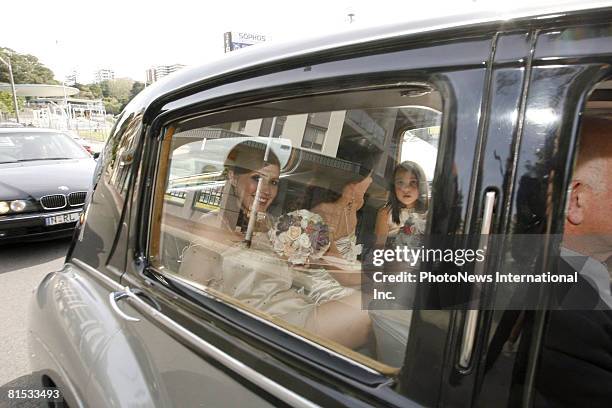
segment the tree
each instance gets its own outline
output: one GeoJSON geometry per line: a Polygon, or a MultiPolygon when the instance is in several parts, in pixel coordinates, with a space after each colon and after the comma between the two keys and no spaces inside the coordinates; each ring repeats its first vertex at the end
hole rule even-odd
{"type": "MultiPolygon", "coordinates": [[[[103,97],[105,108],[108,113],[117,114],[121,112],[134,95],[134,91],[138,89],[138,83],[131,79],[127,78],[118,78],[118,79],[103,81],[99,84],[100,90],[103,97]]],[[[145,88],[143,84],[141,88],[145,88]]]]}
{"type": "Polygon", "coordinates": [[[80,90],[79,91],[79,98],[88,99],[95,99],[96,97],[92,91],[91,90],[91,86],[77,83],[73,86],[80,90]]]}
{"type": "Polygon", "coordinates": [[[79,89],[79,97],[86,99],[102,99],[107,113],[114,115],[120,113],[130,100],[144,88],[144,83],[134,81],[128,78],[119,78],[119,79],[103,81],[98,84],[75,84],[75,87],[79,89]]]}
{"type": "Polygon", "coordinates": [[[130,99],[130,92],[132,88],[134,81],[128,78],[120,78],[101,82],[101,87],[104,83],[106,85],[102,87],[103,93],[106,87],[107,95],[103,95],[108,97],[112,97],[123,103],[130,99]]]}
{"type": "Polygon", "coordinates": [[[99,83],[99,86],[101,90],[102,96],[106,98],[106,97],[110,97],[110,92],[109,81],[103,81],[99,83]]]}
{"type": "MultiPolygon", "coordinates": [[[[0,92],[0,111],[5,112],[12,114],[14,113],[14,106],[11,92],[0,92]]],[[[19,109],[22,110],[24,106],[25,101],[23,97],[17,97],[17,101],[19,109]]]]}
{"type": "Polygon", "coordinates": [[[122,111],[128,103],[139,93],[145,88],[144,83],[139,82],[135,81],[137,82],[134,82],[130,91],[130,93],[129,97],[123,104],[121,108],[122,111]]]}
{"type": "Polygon", "coordinates": [[[73,86],[79,89],[79,97],[85,99],[99,99],[103,98],[102,88],[97,84],[83,84],[77,83],[73,86]]]}
{"type": "Polygon", "coordinates": [[[122,107],[122,103],[117,100],[116,98],[112,97],[104,97],[103,100],[106,112],[110,114],[115,115],[121,112],[122,107]]]}
{"type": "Polygon", "coordinates": [[[89,89],[95,98],[102,98],[102,89],[99,84],[90,84],[89,87],[89,89]]]}
{"type": "MultiPolygon", "coordinates": [[[[59,84],[59,82],[53,79],[54,75],[52,71],[39,62],[38,58],[29,54],[20,54],[9,48],[0,47],[0,56],[10,58],[12,67],[14,80],[16,84],[59,84]]],[[[5,64],[0,64],[0,82],[10,82],[8,68],[5,64]]]]}
{"type": "Polygon", "coordinates": [[[140,82],[134,82],[134,83],[130,92],[130,100],[132,99],[145,88],[144,83],[140,82]]]}

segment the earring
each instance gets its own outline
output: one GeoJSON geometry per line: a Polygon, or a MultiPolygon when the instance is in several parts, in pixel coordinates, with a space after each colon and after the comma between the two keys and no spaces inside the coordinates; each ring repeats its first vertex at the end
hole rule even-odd
{"type": "Polygon", "coordinates": [[[350,201],[348,202],[347,207],[350,210],[352,210],[352,207],[355,200],[355,192],[353,191],[352,197],[350,201]]]}

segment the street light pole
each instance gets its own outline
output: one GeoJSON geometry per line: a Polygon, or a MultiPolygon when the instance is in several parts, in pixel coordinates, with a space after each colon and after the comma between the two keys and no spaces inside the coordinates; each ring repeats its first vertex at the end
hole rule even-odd
{"type": "Polygon", "coordinates": [[[13,75],[11,62],[9,57],[6,57],[6,60],[0,57],[0,62],[4,63],[8,67],[9,73],[9,77],[11,85],[13,101],[15,112],[17,123],[20,123],[19,113],[17,100],[15,88],[13,75]]]}

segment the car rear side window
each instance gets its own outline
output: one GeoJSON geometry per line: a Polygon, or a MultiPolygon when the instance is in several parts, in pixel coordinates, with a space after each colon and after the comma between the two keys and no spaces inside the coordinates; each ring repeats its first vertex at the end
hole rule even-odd
{"type": "Polygon", "coordinates": [[[408,92],[406,88],[374,90],[312,97],[265,104],[182,120],[168,125],[161,145],[149,249],[150,263],[161,273],[179,277],[235,306],[256,314],[301,336],[371,364],[393,368],[401,366],[410,328],[411,311],[367,311],[367,305],[372,294],[362,292],[362,283],[371,278],[362,265],[366,255],[377,248],[420,244],[419,238],[425,233],[442,116],[442,100],[438,91],[414,85],[427,92],[408,92]]]}
{"type": "Polygon", "coordinates": [[[101,167],[105,171],[99,176],[103,177],[104,182],[116,193],[118,198],[123,199],[126,195],[129,184],[129,180],[134,160],[135,149],[138,143],[138,137],[141,132],[141,120],[134,114],[124,115],[115,126],[101,156],[102,160],[101,167]]]}

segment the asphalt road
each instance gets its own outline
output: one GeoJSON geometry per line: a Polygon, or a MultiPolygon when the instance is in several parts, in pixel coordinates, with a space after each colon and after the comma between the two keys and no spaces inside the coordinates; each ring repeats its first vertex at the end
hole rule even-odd
{"type": "Polygon", "coordinates": [[[70,240],[63,240],[34,243],[17,244],[6,246],[0,246],[0,367],[0,407],[21,407],[38,406],[38,404],[21,401],[18,406],[3,399],[10,388],[26,388],[30,381],[31,370],[29,365],[27,345],[27,324],[29,303],[34,289],[47,273],[61,268],[70,240]]]}

